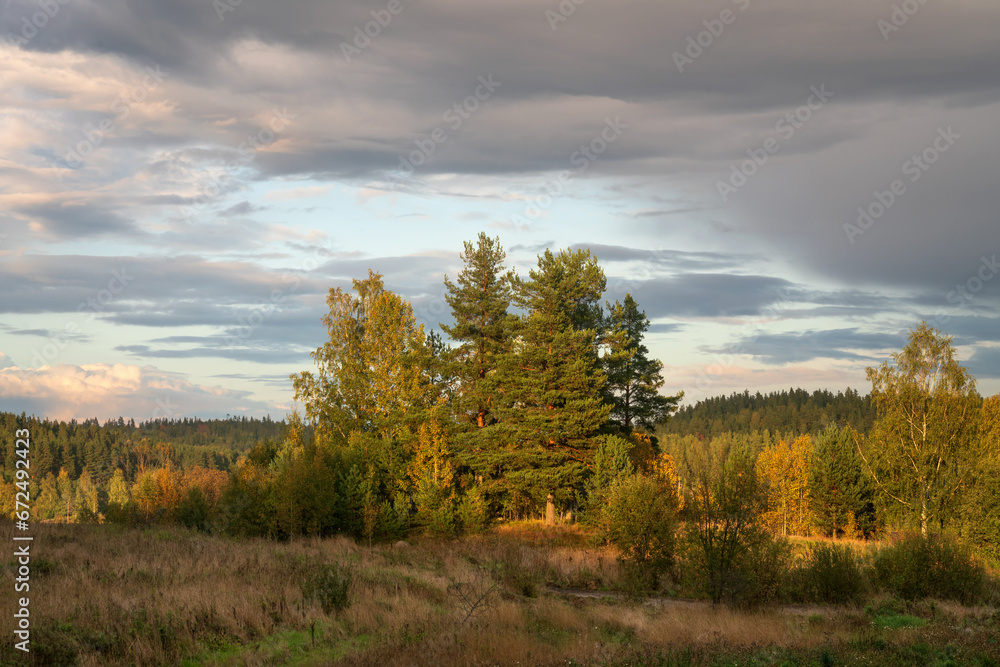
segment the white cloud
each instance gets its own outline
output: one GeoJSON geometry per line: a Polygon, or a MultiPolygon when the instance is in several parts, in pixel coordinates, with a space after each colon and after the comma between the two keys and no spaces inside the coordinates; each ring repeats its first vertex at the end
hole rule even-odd
{"type": "MultiPolygon", "coordinates": [[[[0,368],[0,394],[5,410],[16,412],[23,411],[58,420],[97,418],[103,420],[120,417],[133,418],[139,421],[157,418],[179,418],[185,416],[211,416],[245,411],[249,414],[262,414],[269,411],[270,406],[249,398],[250,392],[234,391],[218,386],[212,387],[195,384],[174,374],[149,366],[98,363],[79,366],[63,364],[32,369],[13,366],[0,368]]],[[[0,356],[0,366],[5,357],[0,356]]]]}

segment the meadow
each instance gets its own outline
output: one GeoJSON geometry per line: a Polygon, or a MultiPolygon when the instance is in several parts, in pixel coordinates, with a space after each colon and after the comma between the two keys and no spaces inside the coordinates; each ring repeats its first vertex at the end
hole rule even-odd
{"type": "MultiPolygon", "coordinates": [[[[787,591],[754,608],[711,604],[685,574],[684,555],[653,591],[636,589],[610,546],[600,546],[584,528],[525,522],[458,539],[413,538],[407,543],[360,544],[349,538],[237,539],[207,535],[175,526],[136,528],[108,525],[35,524],[31,587],[32,652],[27,660],[13,648],[11,615],[3,618],[3,664],[88,665],[780,665],[995,665],[1000,664],[1000,594],[991,574],[975,602],[926,598],[909,600],[871,585],[861,598],[846,604],[817,604],[787,591]]],[[[798,538],[789,543],[794,558],[801,561],[818,540],[798,538]]],[[[870,542],[838,540],[865,558],[880,547],[870,542]]],[[[13,567],[7,564],[4,591],[13,591],[13,567]]],[[[0,536],[9,543],[13,530],[7,523],[0,536]]]]}

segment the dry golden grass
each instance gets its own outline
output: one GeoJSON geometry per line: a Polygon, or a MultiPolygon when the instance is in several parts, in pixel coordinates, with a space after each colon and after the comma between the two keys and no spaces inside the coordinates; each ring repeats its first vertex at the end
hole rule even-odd
{"type": "MultiPolygon", "coordinates": [[[[580,529],[548,530],[532,526],[505,527],[486,535],[455,541],[416,539],[409,547],[361,546],[346,538],[299,539],[284,543],[255,540],[238,541],[206,536],[174,528],[123,530],[107,526],[44,525],[33,528],[31,611],[35,664],[126,665],[214,664],[221,665],[321,664],[378,665],[567,664],[626,664],[663,651],[689,650],[692,664],[709,663],[721,654],[773,650],[816,651],[825,646],[844,647],[870,624],[861,610],[842,610],[821,617],[781,611],[740,612],[695,601],[604,599],[585,599],[548,595],[545,587],[616,588],[622,579],[612,550],[590,547],[580,529]],[[351,604],[340,613],[325,614],[315,601],[303,600],[300,583],[322,563],[340,563],[352,569],[351,604]],[[456,596],[456,583],[483,601],[470,615],[469,597],[456,596]]],[[[951,626],[981,628],[992,623],[997,610],[942,603],[934,611],[951,626]]],[[[8,613],[0,624],[4,656],[12,655],[12,619],[8,613]]],[[[13,590],[12,569],[5,568],[4,596],[13,590]]],[[[10,544],[11,526],[0,529],[0,538],[10,544]]]]}

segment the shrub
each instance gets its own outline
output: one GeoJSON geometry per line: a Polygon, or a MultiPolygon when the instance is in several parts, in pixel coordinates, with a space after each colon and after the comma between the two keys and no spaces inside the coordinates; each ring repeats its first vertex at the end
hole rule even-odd
{"type": "Polygon", "coordinates": [[[582,518],[585,523],[597,523],[601,520],[607,496],[611,489],[621,481],[630,477],[635,470],[629,455],[633,445],[628,441],[616,435],[609,435],[600,439],[594,451],[593,472],[587,483],[587,500],[582,518]]]}
{"type": "Polygon", "coordinates": [[[737,560],[735,566],[727,575],[728,603],[733,607],[752,608],[774,603],[782,597],[788,584],[789,565],[791,558],[791,547],[787,539],[775,539],[769,534],[761,532],[747,544],[747,548],[737,560]]]}
{"type": "Polygon", "coordinates": [[[211,509],[201,489],[192,485],[178,506],[176,512],[176,517],[179,523],[189,528],[208,532],[211,509]]]}
{"type": "Polygon", "coordinates": [[[873,564],[876,580],[881,588],[896,594],[907,600],[934,597],[969,603],[982,599],[985,595],[986,581],[985,570],[968,548],[953,540],[938,536],[922,537],[914,533],[878,550],[874,557],[873,564]]]}
{"type": "Polygon", "coordinates": [[[349,595],[350,584],[353,578],[353,573],[349,568],[334,564],[327,564],[311,571],[300,585],[304,602],[314,602],[320,606],[326,614],[345,609],[350,604],[349,595]]]}
{"type": "Polygon", "coordinates": [[[489,506],[481,490],[477,485],[467,490],[460,500],[456,509],[456,518],[463,533],[481,533],[489,524],[489,506]]]}
{"type": "Polygon", "coordinates": [[[619,550],[619,558],[629,574],[648,586],[655,586],[658,577],[673,565],[675,555],[676,509],[676,498],[672,489],[663,487],[655,478],[643,475],[634,475],[620,480],[609,489],[603,511],[603,523],[608,540],[619,550]]]}
{"type": "Polygon", "coordinates": [[[867,591],[867,582],[860,558],[849,546],[843,545],[821,543],[814,546],[795,573],[795,577],[801,597],[809,601],[831,603],[845,603],[859,601],[867,591]]]}
{"type": "Polygon", "coordinates": [[[734,593],[733,586],[739,583],[742,575],[738,574],[744,559],[750,550],[764,544],[769,538],[761,527],[761,515],[766,506],[766,497],[757,477],[754,456],[748,448],[727,446],[716,452],[706,450],[695,452],[686,460],[688,484],[684,504],[684,512],[688,519],[687,537],[691,548],[693,566],[699,579],[714,603],[718,603],[725,597],[732,599],[740,596],[734,593]]]}

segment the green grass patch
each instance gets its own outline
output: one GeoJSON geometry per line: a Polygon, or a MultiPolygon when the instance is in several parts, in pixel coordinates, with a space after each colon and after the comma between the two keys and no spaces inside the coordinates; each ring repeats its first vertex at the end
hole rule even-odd
{"type": "Polygon", "coordinates": [[[915,627],[922,627],[927,625],[928,621],[911,615],[895,613],[874,616],[873,624],[877,627],[888,629],[897,629],[915,627]]]}

